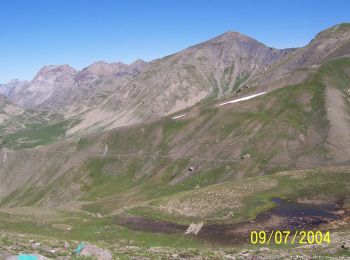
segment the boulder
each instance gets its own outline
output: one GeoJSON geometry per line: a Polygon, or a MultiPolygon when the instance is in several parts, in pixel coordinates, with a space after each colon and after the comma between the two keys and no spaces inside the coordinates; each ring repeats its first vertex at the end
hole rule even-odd
{"type": "Polygon", "coordinates": [[[81,248],[77,254],[80,256],[93,257],[98,259],[99,260],[112,260],[112,254],[109,250],[105,249],[103,249],[95,245],[89,243],[83,242],[85,243],[81,243],[81,248]]]}
{"type": "Polygon", "coordinates": [[[185,233],[186,234],[192,234],[197,235],[199,231],[200,231],[203,226],[203,222],[199,222],[201,223],[191,223],[189,227],[187,229],[185,233]]]}

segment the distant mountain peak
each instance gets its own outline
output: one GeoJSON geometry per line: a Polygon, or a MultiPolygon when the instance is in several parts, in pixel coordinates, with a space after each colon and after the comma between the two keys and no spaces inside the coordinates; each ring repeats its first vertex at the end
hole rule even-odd
{"type": "Polygon", "coordinates": [[[13,79],[6,83],[7,84],[11,84],[26,83],[30,81],[25,80],[15,79],[13,79]]]}
{"type": "Polygon", "coordinates": [[[67,64],[64,64],[60,65],[46,65],[42,67],[39,71],[40,74],[40,72],[57,71],[70,71],[75,72],[76,70],[69,65],[67,64]]]}
{"type": "Polygon", "coordinates": [[[148,65],[148,62],[145,61],[141,59],[138,59],[128,65],[128,67],[134,71],[135,72],[140,72],[144,67],[148,65]]]}
{"type": "Polygon", "coordinates": [[[141,59],[138,59],[129,64],[130,65],[140,64],[144,64],[147,63],[147,62],[141,59]]]}
{"type": "Polygon", "coordinates": [[[61,65],[46,65],[41,68],[33,79],[34,81],[36,80],[40,80],[49,77],[54,77],[62,75],[71,75],[77,72],[76,71],[76,70],[69,65],[68,64],[65,64],[61,65]]]}
{"type": "Polygon", "coordinates": [[[88,66],[87,68],[91,67],[102,66],[120,65],[127,65],[125,64],[124,63],[119,61],[115,62],[111,62],[111,63],[101,60],[102,61],[97,61],[88,66]]]}
{"type": "Polygon", "coordinates": [[[257,42],[257,40],[241,33],[234,31],[227,31],[226,33],[222,34],[215,38],[214,37],[214,41],[215,39],[231,41],[233,40],[248,41],[257,42]]]}
{"type": "Polygon", "coordinates": [[[6,97],[10,97],[16,94],[24,88],[25,88],[29,85],[30,81],[21,80],[17,79],[14,79],[5,84],[0,84],[0,94],[5,96],[6,97]]]}
{"type": "Polygon", "coordinates": [[[127,66],[127,65],[121,62],[116,62],[110,63],[103,61],[99,61],[92,64],[83,70],[85,72],[87,72],[93,75],[101,77],[110,77],[114,75],[116,71],[127,66]]]}

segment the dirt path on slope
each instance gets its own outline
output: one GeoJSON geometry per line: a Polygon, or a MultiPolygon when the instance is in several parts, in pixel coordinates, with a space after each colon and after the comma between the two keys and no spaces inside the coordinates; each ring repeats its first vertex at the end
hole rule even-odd
{"type": "Polygon", "coordinates": [[[340,90],[333,87],[326,87],[326,93],[327,115],[330,125],[328,136],[328,144],[330,152],[331,157],[337,161],[342,161],[350,159],[350,120],[348,115],[345,110],[344,97],[340,90]]]}

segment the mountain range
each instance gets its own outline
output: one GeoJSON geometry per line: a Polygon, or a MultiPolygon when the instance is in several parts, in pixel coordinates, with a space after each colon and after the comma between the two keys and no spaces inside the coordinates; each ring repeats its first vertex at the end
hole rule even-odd
{"type": "MultiPolygon", "coordinates": [[[[121,253],[144,255],[145,246],[161,246],[167,248],[147,251],[151,255],[163,254],[164,258],[170,258],[169,247],[184,248],[221,248],[225,254],[231,254],[226,246],[239,245],[233,250],[244,250],[251,230],[282,230],[289,226],[307,230],[322,227],[332,231],[333,242],[316,251],[310,247],[298,246],[298,254],[306,256],[345,254],[338,241],[349,241],[350,197],[350,24],[343,23],[319,32],[304,48],[275,49],[237,32],[229,32],[168,56],[148,62],[138,60],[130,64],[97,62],[79,71],[67,65],[44,66],[31,81],[14,80],[0,86],[0,159],[0,217],[0,226],[11,234],[18,232],[40,236],[42,243],[52,244],[64,240],[75,245],[77,240],[96,242],[112,251],[116,256],[121,253]]],[[[266,254],[281,257],[281,249],[271,248],[268,252],[251,249],[249,254],[266,254]]],[[[203,259],[222,259],[222,254],[215,249],[203,259]]],[[[60,254],[68,254],[68,250],[58,245],[60,254]]],[[[285,249],[291,253],[295,247],[285,249]]],[[[186,254],[195,255],[190,249],[186,254]]]]}
{"type": "Polygon", "coordinates": [[[0,93],[7,97],[14,103],[24,108],[44,108],[53,109],[62,114],[67,118],[75,118],[81,121],[71,132],[83,132],[87,130],[92,131],[103,128],[110,129],[116,127],[133,124],[149,119],[156,119],[193,105],[200,101],[220,98],[234,94],[249,86],[266,86],[269,90],[287,83],[296,83],[303,80],[307,73],[301,69],[307,70],[320,65],[326,58],[341,56],[343,51],[346,55],[347,43],[349,39],[348,33],[334,27],[319,34],[306,47],[291,49],[280,49],[271,48],[249,37],[236,32],[228,32],[215,38],[191,47],[169,56],[149,62],[138,60],[129,65],[119,62],[113,63],[97,62],[81,70],[77,71],[68,65],[44,66],[31,81],[24,81],[14,80],[0,87],[0,93]]]}
{"type": "Polygon", "coordinates": [[[104,127],[108,124],[113,127],[133,124],[148,119],[155,119],[193,105],[203,99],[216,98],[231,94],[238,90],[254,76],[264,73],[276,62],[287,57],[294,49],[280,50],[268,47],[251,38],[235,32],[229,32],[211,40],[194,46],[169,56],[149,62],[149,63],[139,60],[131,64],[97,62],[84,69],[77,71],[68,65],[50,66],[44,66],[30,82],[14,80],[0,87],[0,92],[17,105],[27,108],[43,108],[54,109],[68,117],[78,117],[83,120],[76,129],[85,129],[90,127],[94,129],[104,127]],[[89,119],[96,116],[95,120],[89,119]]]}

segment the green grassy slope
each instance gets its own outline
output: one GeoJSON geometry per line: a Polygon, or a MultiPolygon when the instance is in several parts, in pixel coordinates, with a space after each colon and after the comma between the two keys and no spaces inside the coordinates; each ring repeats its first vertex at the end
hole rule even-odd
{"type": "Polygon", "coordinates": [[[127,210],[129,214],[184,224],[188,225],[192,222],[198,222],[203,221],[207,223],[239,223],[255,219],[257,215],[275,206],[275,202],[270,201],[274,198],[279,198],[294,201],[301,200],[308,201],[341,201],[345,205],[350,205],[350,198],[347,196],[350,191],[350,167],[327,167],[316,169],[304,170],[285,172],[281,172],[267,176],[250,178],[240,181],[231,181],[213,185],[198,189],[178,193],[153,200],[145,205],[134,207],[127,210]]]}
{"type": "MultiPolygon", "coordinates": [[[[327,156],[327,148],[325,144],[328,128],[324,93],[325,87],[322,80],[326,77],[338,80],[339,76],[332,70],[343,71],[344,80],[336,84],[344,88],[346,84],[340,85],[349,78],[349,60],[345,59],[328,63],[323,67],[305,83],[286,87],[248,101],[219,107],[212,103],[204,104],[188,109],[188,116],[177,120],[167,117],[155,122],[131,127],[122,128],[101,134],[86,136],[70,141],[43,147],[39,149],[13,152],[1,169],[3,183],[8,183],[21,176],[28,176],[27,161],[17,159],[23,157],[30,157],[35,166],[35,172],[31,172],[31,177],[24,185],[14,189],[7,196],[2,198],[1,205],[6,206],[56,205],[63,201],[78,200],[88,202],[82,207],[92,212],[109,213],[123,206],[212,184],[258,176],[268,175],[281,171],[316,167],[334,163],[327,156]],[[191,166],[194,171],[188,171],[191,166]]],[[[56,133],[60,128],[53,128],[56,133]]]]}
{"type": "Polygon", "coordinates": [[[0,147],[15,150],[26,148],[30,148],[51,143],[64,138],[66,131],[74,125],[75,121],[70,119],[66,120],[59,114],[43,110],[43,111],[28,109],[22,114],[14,117],[2,123],[0,127],[0,147]]]}

